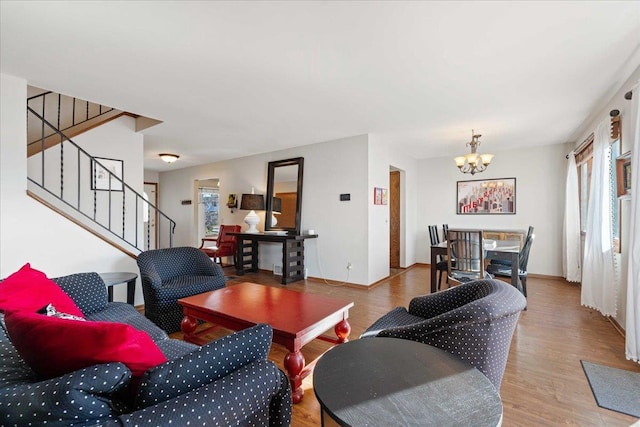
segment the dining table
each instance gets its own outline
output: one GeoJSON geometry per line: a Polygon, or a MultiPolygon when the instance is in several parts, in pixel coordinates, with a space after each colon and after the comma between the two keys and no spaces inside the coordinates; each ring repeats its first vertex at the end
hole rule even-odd
{"type": "MultiPolygon", "coordinates": [[[[510,261],[512,266],[519,266],[520,241],[514,240],[488,240],[487,238],[484,242],[485,259],[505,260],[510,261]]],[[[438,256],[447,257],[447,240],[431,246],[431,258],[430,279],[431,283],[430,287],[431,293],[437,292],[437,272],[435,267],[438,256]]],[[[518,268],[511,268],[511,284],[524,294],[518,273],[518,268]]]]}

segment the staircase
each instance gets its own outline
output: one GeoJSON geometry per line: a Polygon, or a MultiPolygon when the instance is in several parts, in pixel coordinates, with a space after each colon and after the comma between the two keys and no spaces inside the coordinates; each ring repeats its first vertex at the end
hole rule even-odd
{"type": "Polygon", "coordinates": [[[115,109],[50,92],[44,92],[28,98],[27,109],[28,194],[34,198],[78,225],[135,259],[141,251],[163,247],[172,247],[176,223],[123,180],[123,164],[121,160],[97,158],[88,153],[70,138],[125,114],[132,115],[115,109]]]}

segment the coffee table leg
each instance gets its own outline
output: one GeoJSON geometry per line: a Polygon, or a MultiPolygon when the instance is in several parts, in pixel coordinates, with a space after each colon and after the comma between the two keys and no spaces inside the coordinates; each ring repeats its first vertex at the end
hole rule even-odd
{"type": "Polygon", "coordinates": [[[192,343],[196,341],[196,337],[194,333],[198,324],[197,320],[190,316],[185,316],[181,322],[181,329],[184,335],[184,340],[188,342],[192,342],[192,343]]]}
{"type": "Polygon", "coordinates": [[[301,373],[305,365],[305,358],[299,350],[295,352],[289,352],[284,359],[284,364],[291,386],[293,403],[299,403],[302,399],[304,392],[301,386],[302,384],[302,378],[301,373]]]}
{"type": "Polygon", "coordinates": [[[350,333],[351,329],[349,322],[345,319],[335,325],[334,330],[338,339],[338,343],[344,343],[348,341],[348,337],[350,333]]]}

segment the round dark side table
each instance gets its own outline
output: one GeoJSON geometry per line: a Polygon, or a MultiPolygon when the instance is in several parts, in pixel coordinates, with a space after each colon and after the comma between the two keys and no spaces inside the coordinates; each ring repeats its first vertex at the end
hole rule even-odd
{"type": "Polygon", "coordinates": [[[99,275],[106,284],[108,292],[108,301],[113,301],[113,286],[127,283],[127,303],[133,305],[134,305],[135,289],[136,280],[138,276],[136,273],[126,272],[111,272],[107,273],[99,273],[99,275]]]}
{"type": "Polygon", "coordinates": [[[314,391],[321,406],[322,425],[359,426],[496,426],[502,423],[502,403],[499,395],[492,383],[477,369],[453,355],[432,346],[408,340],[384,337],[359,339],[336,346],[323,355],[317,363],[313,376],[314,391]]]}

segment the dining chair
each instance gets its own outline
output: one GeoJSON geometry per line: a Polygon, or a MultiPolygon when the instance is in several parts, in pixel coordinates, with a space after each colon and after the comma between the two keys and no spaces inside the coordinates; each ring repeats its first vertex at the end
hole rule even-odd
{"type": "Polygon", "coordinates": [[[482,230],[456,230],[452,229],[448,231],[447,240],[447,249],[448,279],[455,284],[458,284],[483,279],[488,279],[493,277],[485,271],[484,264],[484,251],[483,234],[482,230]],[[455,263],[451,261],[455,259],[455,263]]]}
{"type": "MultiPolygon", "coordinates": [[[[435,269],[439,272],[438,285],[438,291],[441,287],[442,277],[444,272],[448,271],[448,262],[443,257],[439,255],[435,268],[434,266],[430,267],[435,269]]],[[[432,246],[436,245],[440,243],[440,238],[438,233],[438,229],[437,225],[428,225],[431,245],[432,246]]]]}
{"type": "Polygon", "coordinates": [[[443,237],[445,241],[448,239],[448,232],[449,228],[448,224],[443,224],[443,237]]]}
{"type": "MultiPolygon", "coordinates": [[[[525,243],[519,255],[519,262],[518,275],[522,285],[523,294],[526,298],[527,294],[526,282],[527,280],[527,268],[529,256],[532,244],[535,238],[535,234],[532,233],[533,227],[529,227],[530,234],[528,233],[525,243]]],[[[487,271],[494,276],[511,278],[512,272],[512,266],[510,261],[508,265],[500,264],[489,264],[487,267],[487,271]]]]}

